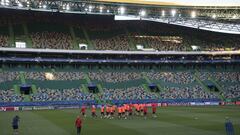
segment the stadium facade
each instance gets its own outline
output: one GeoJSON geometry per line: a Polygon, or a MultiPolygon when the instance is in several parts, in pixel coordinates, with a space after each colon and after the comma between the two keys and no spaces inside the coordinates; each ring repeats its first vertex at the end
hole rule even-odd
{"type": "Polygon", "coordinates": [[[109,3],[93,1],[29,1],[1,0],[0,32],[0,73],[1,77],[0,82],[0,106],[4,107],[15,106],[78,106],[84,104],[99,104],[148,103],[196,105],[216,105],[227,103],[239,103],[240,74],[239,15],[239,7],[200,7],[186,6],[136,5],[124,3],[109,3]]]}

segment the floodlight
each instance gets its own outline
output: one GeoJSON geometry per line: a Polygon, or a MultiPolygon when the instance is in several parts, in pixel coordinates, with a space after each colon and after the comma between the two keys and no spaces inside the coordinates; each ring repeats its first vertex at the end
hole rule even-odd
{"type": "Polygon", "coordinates": [[[120,14],[124,14],[125,12],[125,8],[124,7],[120,7],[119,10],[120,14]]]}
{"type": "Polygon", "coordinates": [[[172,12],[171,13],[173,17],[176,15],[176,10],[174,9],[170,11],[172,12]]]}
{"type": "Polygon", "coordinates": [[[235,19],[238,17],[235,15],[234,14],[232,18],[235,19]]]}
{"type": "Polygon", "coordinates": [[[90,4],[89,7],[89,12],[91,12],[93,8],[90,4]]]}
{"type": "Polygon", "coordinates": [[[197,12],[193,11],[191,13],[191,18],[196,18],[196,13],[197,12]]]}
{"type": "Polygon", "coordinates": [[[99,10],[101,14],[103,12],[103,8],[104,7],[100,6],[100,10],[99,10]]]}
{"type": "Polygon", "coordinates": [[[66,10],[70,10],[70,5],[68,3],[66,6],[66,10]]]}
{"type": "Polygon", "coordinates": [[[47,7],[47,5],[44,4],[43,7],[45,10],[47,7]]]}
{"type": "Polygon", "coordinates": [[[216,17],[216,14],[213,14],[212,17],[214,19],[216,19],[217,15],[216,17]]]}
{"type": "Polygon", "coordinates": [[[19,2],[18,5],[18,7],[23,7],[22,3],[19,2]]]}
{"type": "Polygon", "coordinates": [[[142,10],[139,12],[140,16],[145,16],[146,15],[146,11],[144,10],[142,10]]]}
{"type": "Polygon", "coordinates": [[[161,13],[162,17],[166,16],[165,15],[165,11],[163,9],[161,13]]]}

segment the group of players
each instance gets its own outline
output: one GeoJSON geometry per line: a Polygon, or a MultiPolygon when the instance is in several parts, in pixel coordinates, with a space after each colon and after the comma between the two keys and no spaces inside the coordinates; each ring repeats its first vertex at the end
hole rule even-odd
{"type": "MultiPolygon", "coordinates": [[[[152,117],[157,117],[156,113],[158,104],[154,103],[150,104],[131,104],[113,105],[108,104],[106,105],[102,105],[100,108],[100,114],[101,114],[100,118],[107,118],[112,119],[115,117],[126,119],[128,118],[132,118],[133,115],[138,116],[142,116],[145,118],[147,118],[148,113],[148,109],[152,108],[152,117]]],[[[91,111],[92,117],[97,117],[97,115],[96,110],[97,110],[95,105],[92,105],[91,107],[91,111]]],[[[85,118],[86,116],[86,111],[87,107],[83,105],[81,108],[81,113],[85,118]]]]}

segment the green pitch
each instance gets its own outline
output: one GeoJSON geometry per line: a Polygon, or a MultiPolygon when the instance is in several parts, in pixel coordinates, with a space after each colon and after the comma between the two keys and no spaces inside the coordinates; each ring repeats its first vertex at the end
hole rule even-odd
{"type": "MultiPolygon", "coordinates": [[[[158,117],[154,119],[150,117],[146,120],[140,117],[136,117],[130,120],[120,120],[114,119],[112,120],[96,118],[91,118],[89,114],[84,120],[84,122],[81,135],[226,135],[224,126],[225,118],[228,117],[231,119],[234,125],[236,134],[234,135],[240,135],[240,106],[220,106],[216,107],[172,107],[158,108],[158,117]]],[[[79,110],[75,109],[69,109],[65,110],[53,110],[35,111],[13,112],[0,112],[0,135],[11,135],[12,130],[11,127],[11,123],[12,117],[16,114],[20,116],[21,120],[20,125],[20,135],[75,135],[74,121],[76,117],[79,113],[79,110]]]]}

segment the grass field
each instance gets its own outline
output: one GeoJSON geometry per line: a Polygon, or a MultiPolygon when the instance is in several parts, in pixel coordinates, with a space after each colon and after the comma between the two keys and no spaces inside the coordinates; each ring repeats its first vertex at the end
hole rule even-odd
{"type": "MultiPolygon", "coordinates": [[[[84,119],[84,122],[81,135],[226,135],[224,126],[225,118],[229,116],[234,125],[235,131],[235,135],[240,135],[240,106],[216,106],[212,107],[172,107],[158,108],[158,117],[154,119],[150,117],[146,120],[140,117],[136,117],[130,120],[120,120],[116,119],[110,120],[106,119],[94,118],[88,117],[84,119]]],[[[66,110],[54,110],[34,111],[12,112],[0,112],[0,135],[11,135],[12,130],[11,127],[11,121],[13,116],[17,114],[21,117],[20,128],[20,135],[75,135],[74,121],[76,117],[79,113],[79,109],[68,109],[66,110]]]]}

